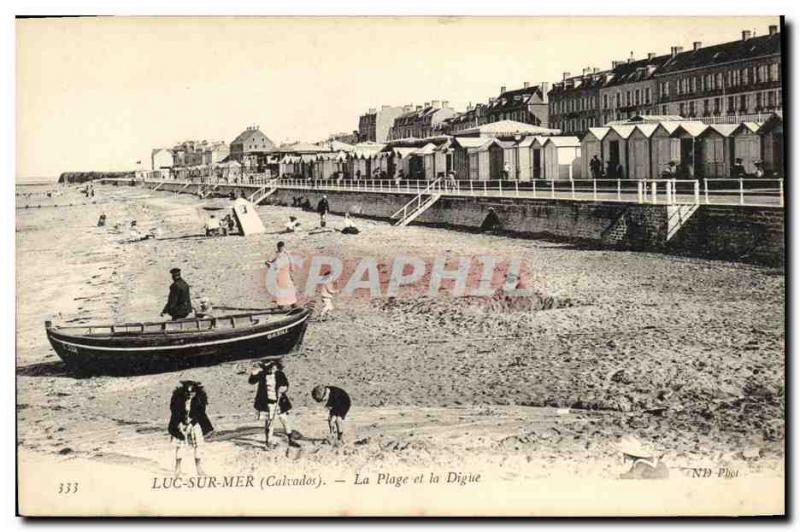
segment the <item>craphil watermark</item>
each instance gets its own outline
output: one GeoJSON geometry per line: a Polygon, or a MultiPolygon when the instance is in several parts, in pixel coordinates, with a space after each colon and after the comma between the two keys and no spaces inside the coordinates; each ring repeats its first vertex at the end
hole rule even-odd
{"type": "Polygon", "coordinates": [[[402,291],[433,296],[440,295],[444,292],[454,296],[490,297],[501,290],[509,297],[525,297],[533,294],[524,281],[523,261],[518,257],[503,259],[490,255],[424,258],[410,255],[399,255],[391,259],[379,261],[376,257],[363,257],[356,261],[344,261],[338,257],[326,255],[315,255],[307,258],[286,254],[269,264],[266,275],[266,288],[271,296],[278,298],[301,292],[310,298],[326,283],[335,283],[339,288],[339,293],[344,296],[350,296],[361,290],[371,298],[396,297],[402,291]],[[302,291],[296,282],[304,277],[304,285],[302,291]]]}

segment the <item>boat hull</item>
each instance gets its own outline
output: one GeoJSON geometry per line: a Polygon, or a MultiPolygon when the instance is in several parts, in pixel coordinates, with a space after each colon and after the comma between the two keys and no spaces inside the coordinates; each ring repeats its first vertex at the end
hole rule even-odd
{"type": "Polygon", "coordinates": [[[202,334],[125,336],[97,338],[64,334],[57,328],[47,328],[47,336],[54,350],[73,372],[86,375],[128,375],[169,372],[199,366],[208,366],[230,361],[286,355],[296,351],[302,343],[310,314],[308,310],[302,310],[281,320],[261,326],[250,327],[244,330],[211,331],[202,334]]]}

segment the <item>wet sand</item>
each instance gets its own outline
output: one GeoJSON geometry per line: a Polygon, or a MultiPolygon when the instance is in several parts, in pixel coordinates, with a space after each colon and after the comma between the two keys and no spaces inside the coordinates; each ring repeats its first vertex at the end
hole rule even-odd
{"type": "MultiPolygon", "coordinates": [[[[202,238],[196,197],[125,187],[98,186],[95,205],[17,211],[17,303],[18,445],[21,453],[41,461],[75,461],[120,465],[153,474],[168,474],[173,464],[167,429],[169,394],[181,378],[203,381],[211,402],[208,413],[217,430],[204,450],[211,469],[228,471],[265,469],[291,461],[294,468],[346,468],[399,464],[455,466],[469,462],[509,476],[541,477],[573,470],[608,479],[621,473],[615,443],[623,434],[634,434],[658,447],[670,464],[722,463],[783,475],[784,397],[784,271],[755,266],[644,253],[583,249],[567,244],[464,233],[422,227],[394,228],[383,222],[357,220],[361,235],[313,231],[318,216],[288,207],[258,207],[268,232],[279,232],[291,213],[302,222],[300,233],[220,238],[202,238]],[[387,258],[400,253],[424,257],[492,255],[523,258],[537,301],[552,301],[549,309],[500,309],[482,300],[405,293],[395,300],[371,299],[361,293],[336,298],[332,319],[311,323],[301,352],[286,359],[295,428],[303,435],[299,454],[282,444],[276,451],[262,451],[262,433],[252,408],[254,389],[246,383],[251,361],[149,376],[76,378],[67,373],[45,338],[45,319],[71,322],[156,320],[167,296],[170,267],[181,266],[195,302],[205,295],[218,305],[263,306],[271,299],[265,290],[263,264],[280,238],[297,255],[327,254],[343,258],[349,264],[364,256],[387,258]],[[326,432],[325,411],[311,400],[310,389],[319,382],[344,387],[353,399],[345,447],[334,449],[321,441],[326,432]],[[94,226],[102,211],[110,226],[136,219],[140,230],[160,226],[162,238],[130,243],[127,232],[94,226]]],[[[331,216],[329,226],[342,228],[342,218],[331,216]]]]}

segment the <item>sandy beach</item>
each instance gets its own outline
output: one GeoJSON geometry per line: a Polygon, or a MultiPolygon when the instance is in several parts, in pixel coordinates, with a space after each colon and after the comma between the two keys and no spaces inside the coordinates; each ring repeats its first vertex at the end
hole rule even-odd
{"type": "MultiPolygon", "coordinates": [[[[306,471],[328,468],[350,471],[394,465],[454,467],[464,463],[513,478],[538,478],[574,474],[612,480],[623,471],[615,445],[620,437],[630,433],[659,448],[670,465],[727,464],[754,474],[782,477],[784,449],[784,271],[757,266],[646,253],[585,249],[568,244],[411,226],[400,230],[380,221],[356,220],[361,235],[314,231],[319,217],[292,207],[265,205],[258,209],[268,233],[246,237],[202,238],[197,197],[126,187],[98,186],[95,204],[16,210],[18,441],[19,454],[34,463],[90,463],[156,475],[171,473],[172,449],[166,429],[171,391],[182,378],[202,381],[210,399],[208,413],[216,429],[205,448],[209,469],[234,472],[285,467],[306,471]],[[405,292],[393,299],[367,297],[363,291],[337,298],[331,319],[311,322],[301,352],[285,359],[295,428],[302,436],[300,450],[289,449],[283,439],[277,451],[263,451],[263,432],[252,406],[255,389],[246,383],[251,361],[146,376],[76,378],[67,372],[47,342],[43,322],[49,318],[63,323],[156,320],[167,297],[170,267],[180,267],[196,301],[205,296],[217,305],[249,307],[268,305],[264,265],[279,238],[298,256],[331,255],[351,265],[363,257],[375,257],[379,264],[401,253],[422,257],[491,255],[522,258],[534,303],[519,309],[493,306],[491,300],[405,292]],[[325,410],[311,400],[310,389],[320,383],[341,386],[353,399],[344,448],[332,448],[322,441],[327,431],[325,410]],[[135,219],[140,229],[161,228],[161,238],[128,243],[127,225],[135,219]],[[301,220],[299,233],[278,234],[291,213],[301,220]],[[95,227],[100,213],[108,215],[109,227],[95,227]]],[[[342,228],[342,217],[330,216],[328,227],[342,228]]],[[[304,287],[302,271],[294,280],[304,287]]]]}

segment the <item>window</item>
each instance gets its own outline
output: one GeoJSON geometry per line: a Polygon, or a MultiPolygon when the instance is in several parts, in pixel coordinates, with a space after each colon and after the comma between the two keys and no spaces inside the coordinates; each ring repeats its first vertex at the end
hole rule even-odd
{"type": "Polygon", "coordinates": [[[741,74],[742,84],[744,85],[748,85],[749,83],[749,69],[745,68],[741,70],[741,74]]]}
{"type": "Polygon", "coordinates": [[[626,106],[630,106],[631,104],[631,91],[629,90],[627,91],[626,92],[626,106]]]}
{"type": "Polygon", "coordinates": [[[779,64],[777,63],[773,63],[769,65],[769,72],[768,74],[769,78],[768,78],[770,82],[778,81],[779,79],[779,64]]]}
{"type": "Polygon", "coordinates": [[[709,101],[708,99],[704,99],[703,102],[703,115],[706,116],[708,115],[709,111],[709,101]]]}
{"type": "Polygon", "coordinates": [[[616,94],[616,106],[618,109],[621,105],[621,94],[622,93],[618,92],[616,94]]]}
{"type": "Polygon", "coordinates": [[[720,98],[714,98],[714,111],[713,111],[715,115],[719,115],[720,113],[720,98]]]}
{"type": "Polygon", "coordinates": [[[696,102],[693,101],[689,102],[689,115],[690,117],[694,117],[695,115],[695,103],[696,102]]]}
{"type": "Polygon", "coordinates": [[[667,113],[667,107],[666,105],[662,105],[662,114],[666,115],[667,113]]]}
{"type": "Polygon", "coordinates": [[[723,74],[720,72],[716,74],[716,89],[720,89],[724,88],[723,78],[723,74]]]}
{"type": "Polygon", "coordinates": [[[635,91],[635,104],[636,106],[640,105],[640,91],[641,90],[637,89],[635,91]]]}
{"type": "Polygon", "coordinates": [[[739,111],[743,113],[745,113],[748,111],[748,107],[749,103],[747,95],[741,95],[740,98],[740,106],[739,111]]]}
{"type": "Polygon", "coordinates": [[[775,92],[769,92],[768,95],[768,106],[770,109],[774,107],[775,103],[775,92]]]}
{"type": "Polygon", "coordinates": [[[685,116],[685,105],[684,103],[680,103],[679,106],[679,115],[681,116],[685,116]]]}
{"type": "Polygon", "coordinates": [[[728,97],[727,109],[727,113],[730,114],[735,114],[735,99],[732,95],[728,97]]]}
{"type": "Polygon", "coordinates": [[[776,101],[776,107],[780,108],[782,105],[781,96],[782,94],[780,90],[776,91],[775,90],[776,97],[775,95],[776,101]]]}
{"type": "Polygon", "coordinates": [[[650,104],[651,102],[651,90],[648,86],[645,90],[645,104],[650,104]]]}
{"type": "Polygon", "coordinates": [[[697,77],[692,77],[691,80],[691,91],[694,93],[698,92],[697,91],[697,77]]]}
{"type": "Polygon", "coordinates": [[[604,109],[608,109],[608,94],[604,94],[603,97],[603,107],[604,109]]]}

